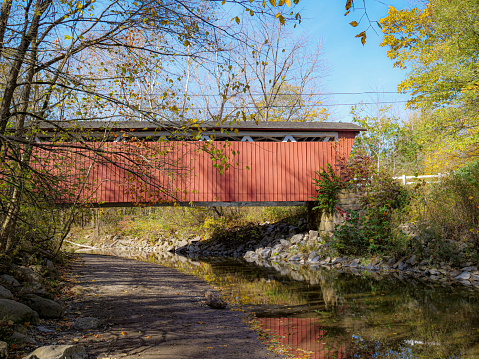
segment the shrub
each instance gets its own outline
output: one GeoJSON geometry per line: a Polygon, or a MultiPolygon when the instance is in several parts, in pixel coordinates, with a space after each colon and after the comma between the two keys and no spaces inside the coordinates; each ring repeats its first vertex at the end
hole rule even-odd
{"type": "Polygon", "coordinates": [[[312,210],[317,210],[324,211],[329,214],[333,213],[336,206],[337,196],[338,192],[345,187],[345,183],[340,176],[335,173],[330,163],[328,163],[326,168],[319,171],[315,171],[319,178],[313,178],[314,185],[316,186],[317,195],[315,199],[316,205],[312,210]]]}
{"type": "Polygon", "coordinates": [[[334,238],[332,242],[333,247],[341,254],[354,255],[358,255],[395,252],[400,252],[404,251],[406,244],[406,238],[403,233],[395,229],[399,215],[409,203],[410,196],[406,188],[395,182],[388,172],[382,172],[375,175],[371,180],[367,188],[367,194],[363,200],[363,214],[353,211],[348,211],[345,215],[345,224],[335,225],[335,231],[334,238]]]}
{"type": "Polygon", "coordinates": [[[425,187],[423,191],[414,200],[414,205],[410,214],[417,220],[420,226],[420,237],[430,237],[430,231],[434,230],[434,241],[429,241],[433,257],[451,262],[458,261],[457,254],[464,260],[477,257],[477,252],[465,252],[460,248],[473,248],[479,246],[479,161],[476,161],[442,178],[437,182],[425,187]]]}

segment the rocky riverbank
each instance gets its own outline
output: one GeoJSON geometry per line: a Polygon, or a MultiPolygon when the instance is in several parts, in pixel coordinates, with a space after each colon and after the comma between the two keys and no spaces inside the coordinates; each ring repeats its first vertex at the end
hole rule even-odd
{"type": "Polygon", "coordinates": [[[79,330],[84,329],[81,323],[83,319],[73,313],[70,306],[65,300],[71,297],[70,285],[65,281],[57,267],[53,262],[45,258],[37,258],[33,260],[27,260],[20,265],[13,263],[9,257],[3,256],[0,265],[0,358],[18,358],[23,357],[34,348],[38,348],[34,356],[27,356],[31,359],[40,358],[66,357],[86,358],[86,353],[84,347],[73,345],[64,345],[63,331],[73,329],[79,330]]]}
{"type": "Polygon", "coordinates": [[[193,258],[204,257],[226,257],[243,258],[249,262],[255,262],[259,265],[270,266],[277,264],[279,268],[287,264],[293,264],[299,266],[317,266],[355,273],[359,271],[367,271],[381,276],[393,274],[400,277],[408,276],[447,285],[459,284],[479,289],[479,271],[477,263],[467,262],[455,267],[445,263],[434,263],[429,260],[419,260],[415,254],[398,258],[393,255],[370,258],[337,257],[331,248],[327,238],[322,238],[316,230],[304,231],[305,223],[300,221],[296,227],[283,223],[275,225],[266,223],[259,227],[260,234],[254,239],[248,239],[224,241],[205,240],[198,236],[178,239],[161,237],[156,241],[146,241],[139,238],[124,238],[117,236],[106,236],[97,241],[92,243],[94,248],[103,249],[128,250],[133,249],[150,253],[173,252],[193,258]]]}

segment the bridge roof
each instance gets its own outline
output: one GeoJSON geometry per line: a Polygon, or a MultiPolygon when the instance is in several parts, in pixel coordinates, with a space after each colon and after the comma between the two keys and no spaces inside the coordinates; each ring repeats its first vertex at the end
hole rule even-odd
{"type": "Polygon", "coordinates": [[[249,122],[244,121],[237,123],[202,122],[189,124],[182,122],[169,121],[160,123],[144,121],[78,121],[70,123],[66,122],[52,122],[41,126],[42,133],[37,136],[38,140],[47,140],[60,132],[67,132],[83,138],[100,139],[111,141],[123,141],[129,138],[144,139],[150,141],[165,139],[176,140],[198,140],[267,142],[271,141],[278,142],[296,141],[309,142],[320,142],[338,141],[339,138],[352,135],[354,137],[361,131],[365,131],[365,129],[355,124],[338,122],[249,122]]]}
{"type": "Polygon", "coordinates": [[[67,121],[64,122],[46,123],[40,126],[42,130],[53,130],[58,127],[66,129],[104,130],[102,129],[129,130],[131,129],[140,131],[157,130],[163,130],[167,131],[176,130],[184,125],[186,128],[200,128],[206,130],[235,129],[263,131],[289,131],[293,132],[300,131],[365,131],[366,129],[355,124],[340,122],[284,122],[278,121],[264,122],[244,121],[236,123],[200,122],[187,125],[184,122],[172,121],[161,122],[139,121],[76,121],[71,123],[67,121]]]}

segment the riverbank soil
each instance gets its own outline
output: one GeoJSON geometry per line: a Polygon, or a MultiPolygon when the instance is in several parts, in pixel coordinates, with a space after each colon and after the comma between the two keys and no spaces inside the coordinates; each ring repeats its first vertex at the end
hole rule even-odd
{"type": "Polygon", "coordinates": [[[268,350],[257,338],[257,334],[240,320],[244,314],[226,309],[212,309],[204,304],[204,292],[211,287],[200,279],[154,264],[115,257],[89,254],[82,254],[72,267],[72,273],[77,279],[75,290],[80,293],[80,299],[74,305],[81,317],[94,317],[99,319],[101,324],[98,329],[81,333],[73,340],[79,344],[84,345],[90,358],[216,358],[285,358],[268,350]]]}

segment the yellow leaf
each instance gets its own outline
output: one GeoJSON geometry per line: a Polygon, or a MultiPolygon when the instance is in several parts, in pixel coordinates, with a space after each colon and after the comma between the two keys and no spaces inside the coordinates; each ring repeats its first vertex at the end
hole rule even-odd
{"type": "Polygon", "coordinates": [[[121,335],[127,335],[127,333],[123,331],[122,330],[121,335]]]}
{"type": "Polygon", "coordinates": [[[352,0],[347,0],[346,3],[345,7],[347,11],[348,10],[352,7],[352,0]]]}
{"type": "Polygon", "coordinates": [[[349,23],[351,24],[350,25],[354,27],[357,27],[358,23],[357,21],[353,21],[349,23]]]}
{"type": "Polygon", "coordinates": [[[272,6],[276,6],[276,0],[269,0],[272,5],[272,6]]]}

